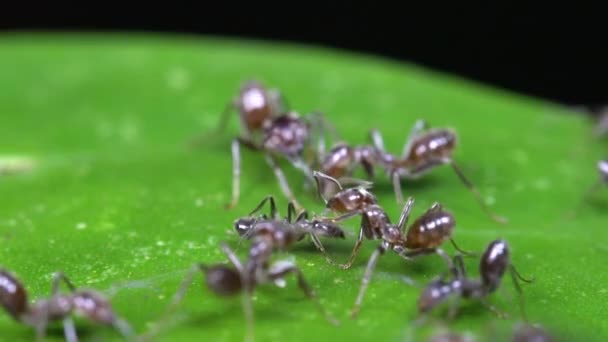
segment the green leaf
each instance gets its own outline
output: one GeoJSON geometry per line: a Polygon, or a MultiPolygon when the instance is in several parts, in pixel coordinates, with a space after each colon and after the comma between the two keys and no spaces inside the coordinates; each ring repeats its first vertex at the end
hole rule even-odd
{"type": "MultiPolygon", "coordinates": [[[[246,215],[266,194],[274,194],[283,215],[288,204],[260,154],[243,151],[242,201],[231,211],[223,210],[231,191],[230,139],[238,132],[236,116],[231,119],[229,132],[196,150],[187,146],[188,139],[213,130],[224,107],[245,79],[254,78],[282,90],[293,108],[304,114],[319,109],[337,126],[342,137],[354,143],[364,143],[372,126],[384,133],[386,148],[398,154],[415,120],[423,117],[436,127],[453,127],[460,133],[456,159],[497,213],[510,219],[505,227],[490,221],[449,167],[442,167],[417,181],[403,181],[405,196],[415,196],[414,217],[438,200],[455,214],[458,224],[453,237],[463,249],[482,251],[490,240],[501,236],[511,243],[513,262],[522,274],[537,280],[523,289],[528,317],[566,340],[608,340],[608,287],[605,210],[608,205],[605,190],[593,195],[573,218],[566,215],[596,179],[595,161],[601,157],[602,146],[589,139],[590,122],[553,104],[486,87],[415,66],[325,49],[229,40],[119,35],[56,35],[16,34],[0,37],[0,164],[7,172],[0,177],[0,258],[2,266],[18,274],[34,300],[48,296],[53,272],[62,270],[78,285],[107,291],[116,290],[111,299],[116,310],[142,334],[159,318],[190,266],[196,262],[220,262],[225,259],[217,244],[222,241],[237,245],[232,223],[237,217],[246,215]]],[[[342,321],[339,327],[330,326],[298,289],[292,278],[283,290],[264,284],[255,294],[255,332],[258,341],[376,340],[385,341],[403,340],[406,335],[435,331],[438,324],[412,329],[419,290],[400,279],[406,275],[423,285],[445,269],[436,255],[406,263],[391,252],[381,257],[357,321],[348,318],[367,259],[379,242],[367,240],[352,269],[344,270],[328,265],[309,242],[304,241],[284,258],[294,257],[326,308],[342,321]]],[[[175,314],[173,323],[158,336],[159,340],[176,341],[186,340],[240,341],[245,333],[240,298],[224,299],[213,296],[199,276],[175,314]]],[[[450,328],[482,337],[488,334],[505,335],[520,320],[516,296],[509,278],[504,279],[502,289],[491,296],[489,301],[511,316],[501,321],[477,302],[461,301],[462,311],[450,328]]],[[[311,192],[304,192],[301,175],[286,163],[282,164],[299,199],[311,211],[320,212],[324,206],[311,192]]],[[[1,314],[0,325],[3,341],[32,340],[35,332],[1,314]]],[[[375,190],[383,207],[396,219],[400,211],[388,178],[379,173],[375,190]]],[[[346,241],[323,241],[334,258],[346,261],[356,237],[357,220],[352,220],[346,241]]],[[[77,320],[78,332],[84,338],[120,338],[113,330],[77,320]]],[[[478,276],[476,259],[466,259],[469,275],[478,276]]],[[[51,329],[51,340],[62,340],[61,326],[51,329]]],[[[440,310],[433,315],[439,322],[446,312],[440,310]]]]}

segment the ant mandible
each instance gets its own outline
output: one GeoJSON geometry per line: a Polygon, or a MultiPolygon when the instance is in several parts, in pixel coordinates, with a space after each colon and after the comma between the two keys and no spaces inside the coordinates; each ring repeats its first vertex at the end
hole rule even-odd
{"type": "Polygon", "coordinates": [[[287,217],[284,219],[280,219],[276,208],[276,204],[273,196],[268,194],[247,217],[237,219],[234,224],[234,228],[241,237],[251,239],[261,232],[268,231],[275,231],[278,235],[289,230],[294,232],[296,240],[299,241],[308,235],[317,249],[323,254],[328,263],[334,264],[333,260],[327,255],[326,251],[318,237],[321,236],[342,239],[346,237],[341,227],[331,222],[308,218],[308,212],[305,210],[297,214],[293,203],[289,202],[287,210],[287,217]],[[267,202],[270,206],[270,216],[262,215],[257,218],[253,217],[254,214],[261,210],[267,202]]]}
{"type": "MultiPolygon", "coordinates": [[[[514,286],[519,296],[520,311],[525,319],[522,291],[519,280],[530,284],[534,280],[523,278],[511,263],[508,243],[501,239],[490,242],[480,260],[480,280],[467,278],[462,257],[458,255],[454,258],[453,279],[445,280],[445,274],[434,280],[426,286],[418,300],[418,313],[425,314],[451,297],[480,300],[482,304],[499,317],[506,318],[505,314],[486,301],[487,297],[497,290],[506,271],[510,272],[514,286]]],[[[449,318],[452,319],[456,316],[458,308],[458,301],[453,301],[449,309],[449,318]]]]}
{"type": "Polygon", "coordinates": [[[71,342],[78,341],[76,330],[71,314],[76,314],[99,324],[111,326],[129,340],[133,339],[134,335],[128,323],[117,316],[114,312],[109,302],[101,293],[91,290],[79,290],[73,284],[63,273],[56,273],[53,278],[51,295],[48,299],[40,300],[33,304],[28,303],[27,293],[21,282],[6,270],[0,268],[0,302],[4,308],[14,320],[32,327],[36,330],[37,339],[41,340],[45,337],[48,324],[53,321],[62,321],[66,341],[71,342]],[[59,287],[61,282],[65,283],[69,290],[70,294],[59,294],[59,287]]]}

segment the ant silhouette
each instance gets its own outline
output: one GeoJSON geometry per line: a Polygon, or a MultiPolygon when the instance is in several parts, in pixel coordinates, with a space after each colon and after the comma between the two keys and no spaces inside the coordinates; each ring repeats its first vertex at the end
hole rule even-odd
{"type": "Polygon", "coordinates": [[[447,279],[445,274],[430,282],[423,291],[418,301],[418,313],[426,314],[449,298],[455,297],[457,301],[452,301],[448,314],[450,320],[456,316],[458,309],[458,300],[461,298],[478,300],[487,308],[500,318],[506,318],[506,314],[500,311],[488,302],[486,298],[498,289],[502,279],[507,270],[509,271],[515,288],[518,294],[521,313],[525,320],[525,312],[522,291],[519,281],[530,283],[534,280],[523,278],[511,263],[509,246],[507,242],[501,239],[490,242],[480,260],[480,280],[467,278],[462,255],[455,255],[452,269],[453,279],[447,279]]]}
{"type": "Polygon", "coordinates": [[[34,327],[38,341],[44,339],[48,324],[54,321],[62,321],[66,341],[71,342],[78,341],[76,330],[71,314],[76,314],[96,323],[113,327],[128,340],[132,340],[134,336],[133,332],[128,323],[117,316],[114,312],[109,302],[101,293],[91,290],[79,290],[73,284],[63,273],[56,273],[53,278],[51,295],[48,299],[40,300],[33,304],[28,303],[27,293],[21,282],[5,269],[0,269],[0,302],[9,315],[16,321],[34,327]],[[70,289],[70,294],[59,294],[59,286],[62,281],[70,289]]]}

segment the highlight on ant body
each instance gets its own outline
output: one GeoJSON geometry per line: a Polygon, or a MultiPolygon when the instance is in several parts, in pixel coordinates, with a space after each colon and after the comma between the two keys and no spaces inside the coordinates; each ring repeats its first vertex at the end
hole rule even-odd
{"type": "Polygon", "coordinates": [[[96,291],[76,288],[70,280],[62,273],[56,273],[53,278],[51,294],[49,298],[30,304],[26,290],[18,279],[6,270],[0,268],[0,302],[7,313],[16,321],[34,328],[38,340],[44,339],[49,324],[56,321],[62,321],[65,339],[69,342],[77,342],[78,338],[72,315],[75,314],[95,323],[112,327],[128,340],[134,340],[134,334],[128,323],[116,315],[109,302],[102,294],[96,291]],[[66,294],[59,293],[59,288],[61,283],[65,284],[70,291],[66,294]]]}

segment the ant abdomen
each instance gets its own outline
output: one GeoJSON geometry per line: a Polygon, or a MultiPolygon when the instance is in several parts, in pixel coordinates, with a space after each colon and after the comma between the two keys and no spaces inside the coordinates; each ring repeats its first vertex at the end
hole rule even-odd
{"type": "Polygon", "coordinates": [[[480,272],[483,283],[492,291],[497,288],[510,262],[510,254],[507,242],[503,240],[493,240],[488,246],[481,259],[480,266],[480,272]]]}
{"type": "Polygon", "coordinates": [[[425,164],[429,161],[452,157],[451,156],[457,144],[457,138],[455,133],[448,129],[435,129],[437,130],[432,130],[416,139],[413,141],[409,150],[408,160],[412,165],[425,164]]]}
{"type": "Polygon", "coordinates": [[[0,302],[5,309],[11,316],[15,320],[20,320],[20,316],[27,311],[27,294],[21,283],[13,276],[8,272],[4,270],[0,270],[0,302]]]}
{"type": "Polygon", "coordinates": [[[349,170],[354,162],[353,148],[346,144],[341,143],[334,146],[328,153],[321,164],[321,168],[326,175],[336,178],[339,178],[345,175],[349,170]]]}
{"type": "Polygon", "coordinates": [[[217,264],[219,265],[212,265],[205,270],[206,274],[206,283],[209,289],[219,296],[231,296],[239,293],[242,289],[242,284],[241,277],[238,271],[227,266],[217,264]]]}
{"type": "Polygon", "coordinates": [[[255,130],[260,129],[265,121],[274,115],[274,109],[269,100],[269,96],[264,87],[258,81],[248,81],[242,85],[238,99],[237,106],[244,118],[243,118],[249,128],[255,130]]]}
{"type": "Polygon", "coordinates": [[[451,213],[441,210],[433,210],[431,209],[412,223],[409,228],[406,236],[405,247],[409,249],[432,248],[439,247],[445,240],[450,238],[456,225],[455,219],[451,213]]]}

